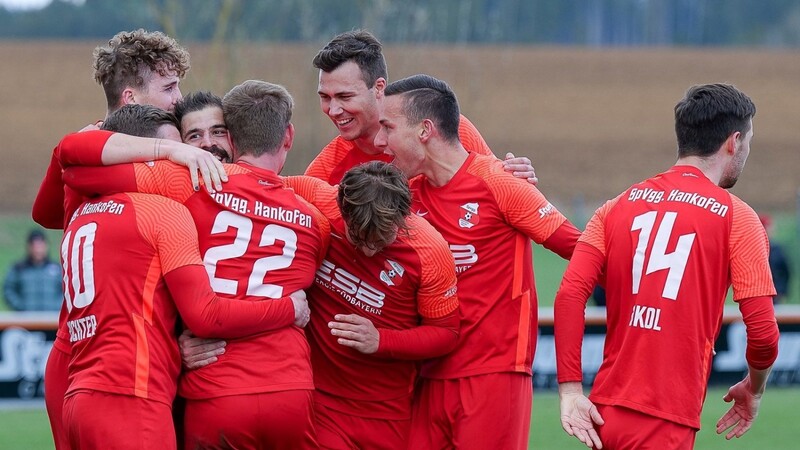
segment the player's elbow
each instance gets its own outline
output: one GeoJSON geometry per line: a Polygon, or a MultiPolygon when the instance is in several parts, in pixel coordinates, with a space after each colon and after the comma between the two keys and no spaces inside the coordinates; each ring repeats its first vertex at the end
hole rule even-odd
{"type": "Polygon", "coordinates": [[[771,367],[777,358],[778,354],[779,334],[777,323],[773,322],[763,325],[759,333],[748,333],[747,341],[746,358],[749,365],[756,369],[761,370],[771,367]]]}

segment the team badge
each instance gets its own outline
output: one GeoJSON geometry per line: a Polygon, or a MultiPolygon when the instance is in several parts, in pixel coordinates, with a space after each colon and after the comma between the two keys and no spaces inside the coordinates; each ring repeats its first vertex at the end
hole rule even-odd
{"type": "Polygon", "coordinates": [[[469,229],[473,227],[479,223],[478,208],[479,206],[477,202],[472,202],[461,205],[461,217],[458,223],[461,228],[465,228],[469,229]]]}
{"type": "Polygon", "coordinates": [[[379,278],[388,286],[398,286],[402,283],[405,270],[400,264],[394,261],[390,260],[386,260],[384,263],[384,269],[386,270],[381,271],[379,278]]]}

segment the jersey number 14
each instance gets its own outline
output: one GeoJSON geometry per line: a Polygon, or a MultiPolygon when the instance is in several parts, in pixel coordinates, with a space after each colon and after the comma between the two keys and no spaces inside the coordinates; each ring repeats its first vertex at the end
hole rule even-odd
{"type": "Polygon", "coordinates": [[[640,231],[636,250],[633,258],[632,277],[632,293],[638,295],[643,274],[648,275],[661,270],[668,269],[668,273],[662,295],[666,299],[676,300],[696,233],[690,233],[679,236],[674,252],[667,253],[667,245],[673,232],[673,227],[677,216],[677,212],[666,212],[659,226],[651,247],[649,247],[651,233],[655,225],[658,213],[654,210],[635,217],[632,224],[631,231],[640,231]],[[648,259],[646,270],[644,270],[644,261],[648,259]]]}

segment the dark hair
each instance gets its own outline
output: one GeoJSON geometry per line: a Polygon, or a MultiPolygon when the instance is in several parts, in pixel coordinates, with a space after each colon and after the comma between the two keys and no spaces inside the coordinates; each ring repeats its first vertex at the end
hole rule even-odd
{"type": "Polygon", "coordinates": [[[142,88],[145,84],[146,79],[153,71],[165,76],[169,72],[175,72],[181,79],[190,68],[189,53],[172,38],[160,32],[149,32],[142,29],[132,31],[120,32],[110,39],[107,46],[97,46],[93,53],[94,80],[104,88],[109,110],[113,111],[120,104],[122,92],[128,87],[142,88]]]}
{"type": "Polygon", "coordinates": [[[280,147],[292,117],[293,99],[287,90],[282,86],[258,80],[248,80],[230,90],[223,98],[223,111],[224,119],[238,154],[248,154],[256,156],[266,153],[274,153],[280,147]]]}
{"type": "Polygon", "coordinates": [[[150,105],[128,104],[110,114],[102,124],[101,129],[135,136],[152,138],[157,137],[159,129],[162,125],[173,125],[179,130],[179,123],[176,117],[171,113],[150,105]]]}
{"type": "Polygon", "coordinates": [[[41,229],[35,228],[30,231],[30,232],[27,238],[27,243],[29,244],[37,240],[41,240],[47,242],[47,239],[45,234],[41,229]]]}
{"type": "Polygon", "coordinates": [[[456,96],[447,83],[425,74],[419,74],[390,83],[386,88],[384,92],[386,96],[403,95],[403,113],[411,124],[417,124],[426,119],[433,120],[443,137],[450,142],[457,142],[460,117],[459,107],[456,96]]]}
{"type": "Polygon", "coordinates": [[[210,106],[215,106],[222,110],[222,99],[209,91],[196,91],[188,94],[175,104],[175,115],[180,123],[184,115],[194,112],[202,110],[210,106]]]}
{"type": "Polygon", "coordinates": [[[730,135],[737,131],[743,134],[749,131],[751,118],[755,115],[756,111],[755,105],[749,97],[731,85],[725,84],[708,84],[692,86],[688,91],[685,96],[674,108],[675,116],[675,128],[678,145],[678,157],[693,156],[707,157],[713,155],[730,135]]]}
{"type": "Polygon", "coordinates": [[[325,72],[331,72],[347,61],[354,61],[361,70],[362,78],[368,88],[373,87],[379,77],[388,78],[387,68],[381,44],[373,34],[363,30],[354,30],[337,35],[324,47],[318,53],[313,60],[313,66],[325,72]]]}
{"type": "Polygon", "coordinates": [[[357,166],[347,171],[339,184],[337,201],[348,230],[349,235],[354,244],[371,248],[381,247],[390,244],[397,232],[409,230],[405,218],[410,214],[411,196],[406,177],[394,165],[379,161],[372,161],[357,166]]]}

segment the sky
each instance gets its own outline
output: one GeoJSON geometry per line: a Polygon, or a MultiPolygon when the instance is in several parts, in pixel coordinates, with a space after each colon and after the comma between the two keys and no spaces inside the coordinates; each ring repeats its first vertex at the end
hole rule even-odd
{"type": "MultiPolygon", "coordinates": [[[[40,9],[48,5],[53,0],[0,0],[0,6],[2,6],[9,10],[19,10],[40,9]]],[[[84,0],[69,0],[75,3],[83,3],[84,0]]]]}

